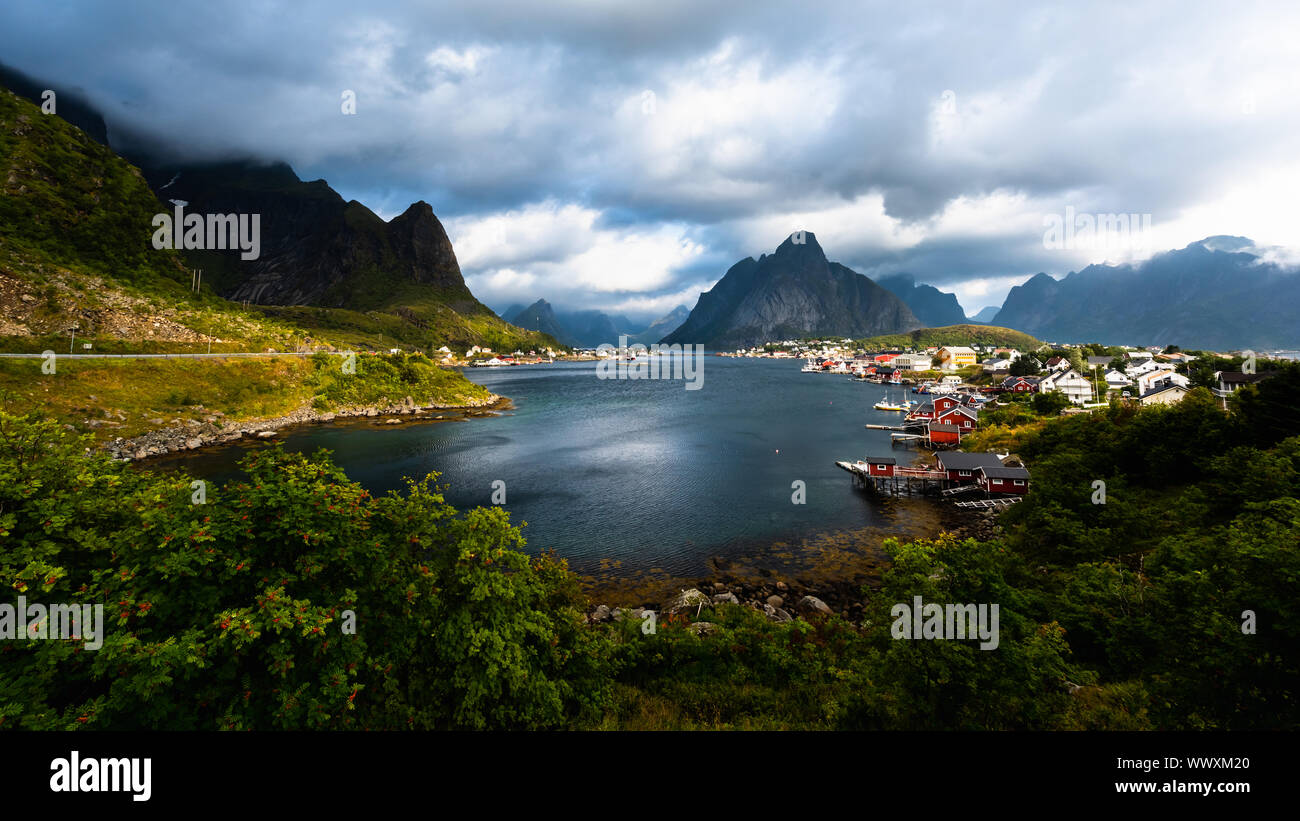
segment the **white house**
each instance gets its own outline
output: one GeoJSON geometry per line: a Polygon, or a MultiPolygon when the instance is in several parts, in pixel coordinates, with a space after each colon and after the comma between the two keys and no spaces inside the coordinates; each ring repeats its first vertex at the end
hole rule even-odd
{"type": "Polygon", "coordinates": [[[1011,360],[994,358],[985,360],[981,363],[983,372],[987,374],[1008,373],[1011,364],[1011,360]]]}
{"type": "Polygon", "coordinates": [[[1174,404],[1182,400],[1189,391],[1185,386],[1174,384],[1162,384],[1160,386],[1140,395],[1139,400],[1142,405],[1167,404],[1174,404]]]}
{"type": "Polygon", "coordinates": [[[1040,380],[1038,387],[1039,393],[1046,393],[1056,391],[1063,392],[1072,403],[1081,404],[1092,400],[1093,394],[1093,387],[1087,378],[1068,366],[1065,370],[1052,372],[1040,380]]]}
{"type": "Polygon", "coordinates": [[[1163,369],[1162,366],[1151,359],[1137,360],[1133,362],[1125,368],[1125,373],[1131,378],[1136,378],[1144,374],[1163,369]]]}
{"type": "Polygon", "coordinates": [[[1160,369],[1142,374],[1136,378],[1136,384],[1140,395],[1144,395],[1159,387],[1163,387],[1172,384],[1185,388],[1189,387],[1189,379],[1185,376],[1177,373],[1170,369],[1160,369]]]}
{"type": "Polygon", "coordinates": [[[1131,386],[1131,381],[1127,375],[1115,369],[1111,369],[1105,372],[1104,378],[1107,385],[1110,390],[1120,390],[1131,386]]]}

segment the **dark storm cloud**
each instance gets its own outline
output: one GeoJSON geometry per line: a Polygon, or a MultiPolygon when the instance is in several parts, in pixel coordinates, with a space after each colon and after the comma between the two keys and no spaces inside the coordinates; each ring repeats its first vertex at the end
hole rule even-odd
{"type": "Polygon", "coordinates": [[[496,303],[540,296],[576,307],[611,307],[640,297],[646,314],[720,275],[731,261],[770,250],[797,226],[817,231],[830,256],[866,272],[911,271],[920,279],[955,287],[974,279],[1066,271],[1088,260],[1044,250],[1041,216],[1064,209],[1151,213],[1168,247],[1211,233],[1277,233],[1279,202],[1233,192],[1276,169],[1296,173],[1287,136],[1298,124],[1291,91],[1300,77],[1286,32],[1295,30],[1295,11],[1268,5],[1152,2],[1035,9],[1008,2],[945,8],[854,2],[801,5],[731,2],[356,2],[185,4],[150,0],[123,7],[11,0],[0,8],[0,50],[6,63],[51,82],[83,87],[119,137],[164,134],[170,148],[192,159],[247,155],[289,161],[304,179],[323,178],[389,218],[417,199],[428,200],[449,224],[475,287],[496,303]],[[641,249],[624,286],[589,273],[608,254],[582,251],[601,244],[641,249]],[[508,227],[504,251],[475,238],[492,219],[508,227]],[[340,94],[357,93],[357,115],[340,115],[340,94]],[[548,229],[571,232],[562,242],[544,237],[548,229]]]}

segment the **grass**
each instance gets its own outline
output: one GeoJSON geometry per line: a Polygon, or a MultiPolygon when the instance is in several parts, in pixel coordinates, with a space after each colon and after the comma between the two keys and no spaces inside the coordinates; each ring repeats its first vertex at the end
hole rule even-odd
{"type": "Polygon", "coordinates": [[[42,374],[42,360],[0,360],[0,390],[6,409],[35,412],[93,436],[100,443],[119,437],[127,438],[175,424],[210,419],[237,422],[283,416],[309,404],[321,411],[336,410],[344,406],[397,404],[409,395],[418,403],[456,405],[485,399],[490,393],[457,372],[439,367],[420,356],[357,356],[355,374],[342,373],[342,357],[320,354],[313,357],[280,357],[260,359],[136,360],[57,360],[55,374],[42,374]]]}
{"type": "Polygon", "coordinates": [[[0,360],[0,386],[7,410],[30,410],[94,436],[97,442],[138,435],[180,421],[200,421],[219,412],[230,421],[284,415],[310,400],[312,393],[307,381],[313,365],[305,359],[287,357],[270,359],[186,360],[58,360],[55,374],[42,374],[42,360],[0,360]],[[95,427],[87,423],[97,419],[113,424],[95,427]],[[150,419],[161,419],[163,424],[151,423],[150,419]]]}

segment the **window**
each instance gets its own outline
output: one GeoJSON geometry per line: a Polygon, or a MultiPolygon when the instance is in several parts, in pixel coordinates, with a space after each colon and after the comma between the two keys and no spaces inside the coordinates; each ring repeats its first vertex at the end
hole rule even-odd
{"type": "Polygon", "coordinates": [[[958,472],[959,476],[967,477],[971,475],[971,470],[959,470],[958,472]]]}
{"type": "Polygon", "coordinates": [[[1018,480],[1014,480],[1015,487],[1016,486],[1024,486],[1025,482],[1022,480],[1016,479],[1018,480]]]}
{"type": "Polygon", "coordinates": [[[966,426],[965,427],[969,428],[971,426],[971,422],[968,420],[966,420],[964,424],[966,426]]]}

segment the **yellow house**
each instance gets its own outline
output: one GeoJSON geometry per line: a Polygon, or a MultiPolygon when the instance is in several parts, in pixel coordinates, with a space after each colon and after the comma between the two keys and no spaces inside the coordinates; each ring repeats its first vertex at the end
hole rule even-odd
{"type": "Polygon", "coordinates": [[[976,364],[976,352],[969,347],[951,346],[944,346],[939,349],[938,355],[944,369],[954,370],[976,364]]]}

